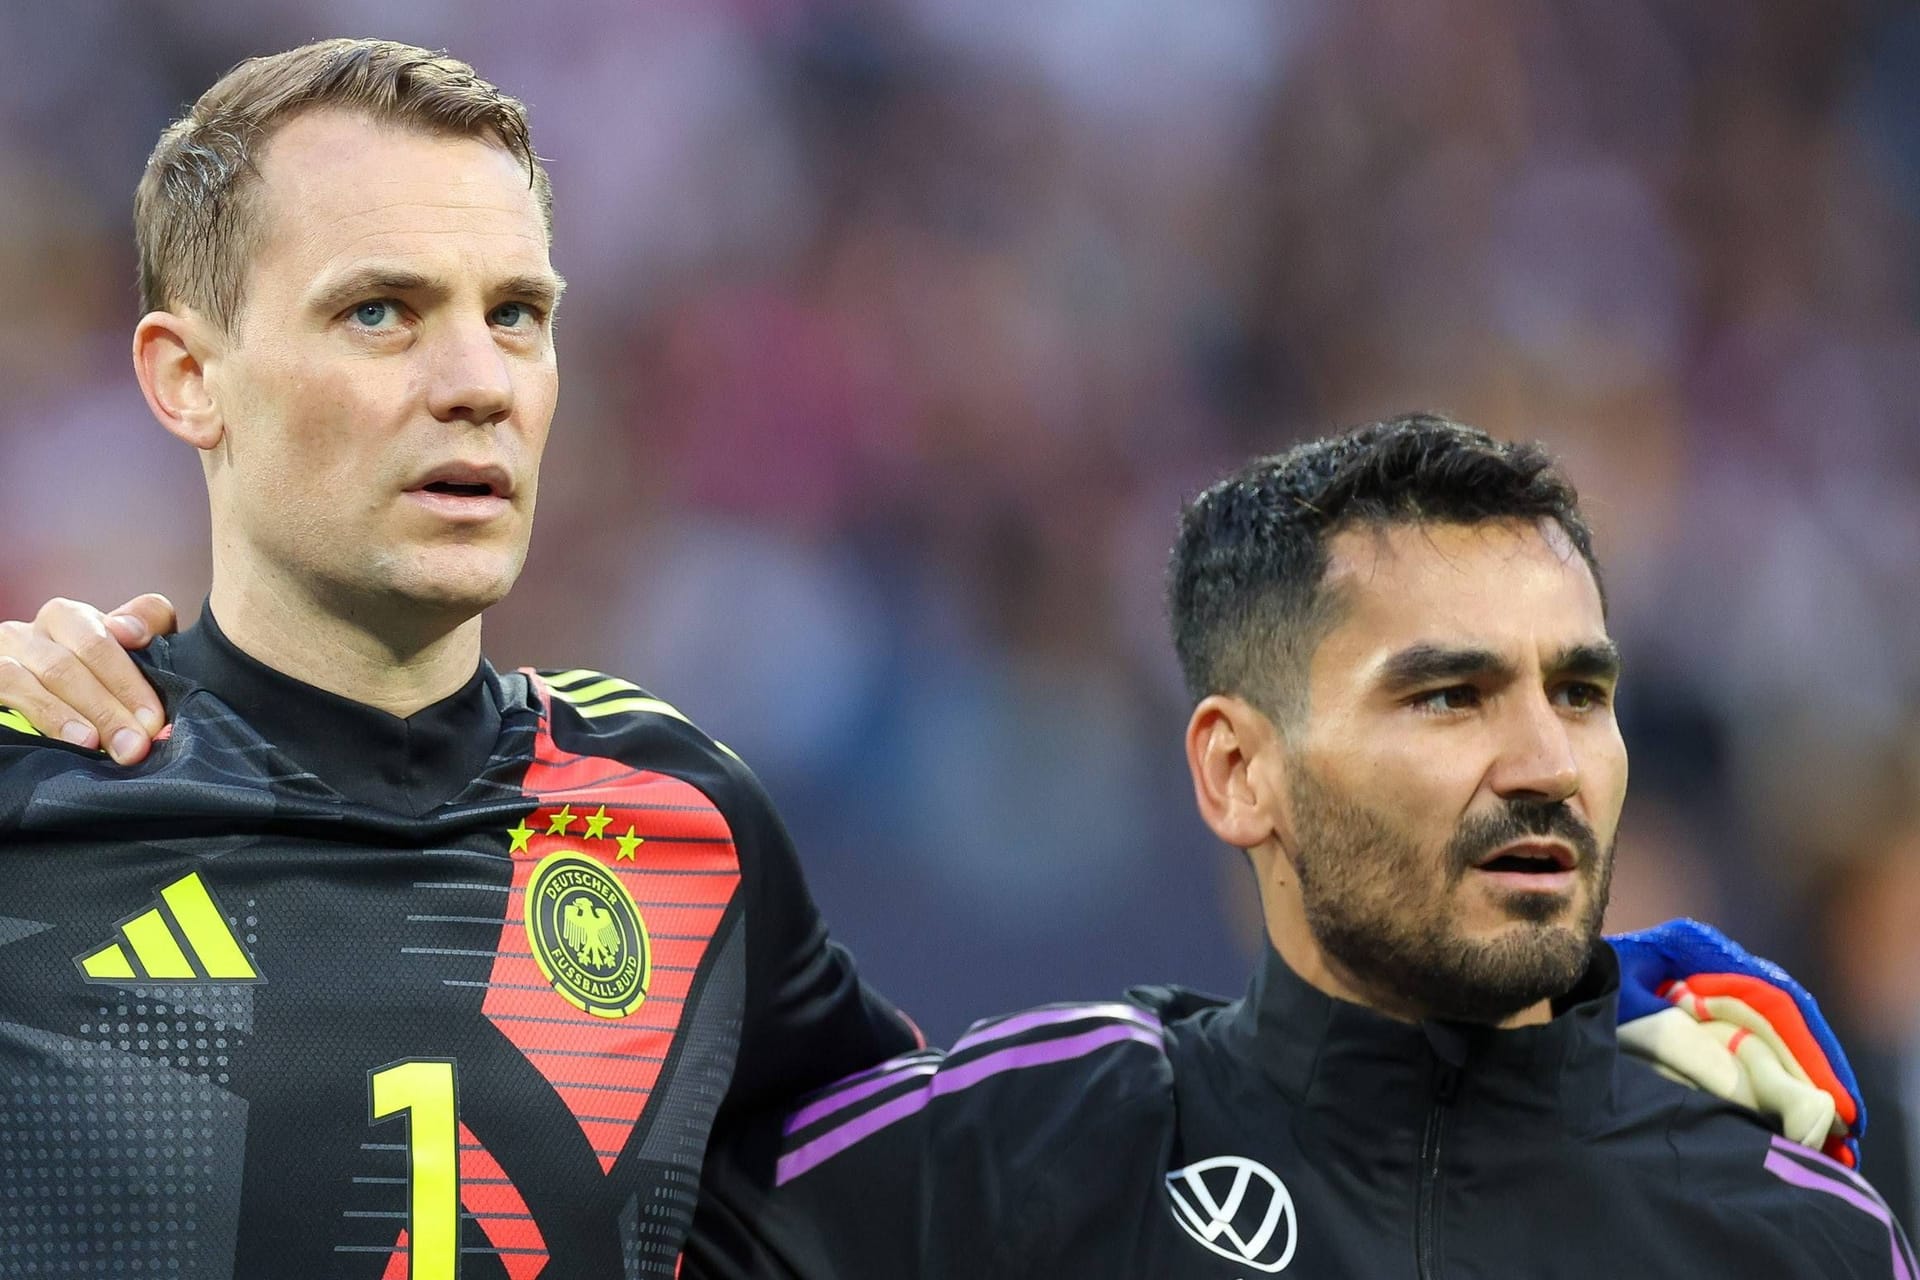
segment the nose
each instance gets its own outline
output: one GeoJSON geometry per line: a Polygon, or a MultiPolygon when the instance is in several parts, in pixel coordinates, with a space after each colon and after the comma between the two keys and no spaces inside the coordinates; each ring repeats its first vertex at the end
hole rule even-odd
{"type": "Polygon", "coordinates": [[[487,425],[503,420],[512,411],[514,396],[512,373],[506,354],[500,349],[489,326],[481,323],[452,326],[440,333],[430,368],[429,409],[439,422],[487,425]]]}
{"type": "Polygon", "coordinates": [[[1495,792],[1505,798],[1521,798],[1547,802],[1562,802],[1574,796],[1581,787],[1581,773],[1568,728],[1544,695],[1517,701],[1499,727],[1504,739],[1490,781],[1495,792]]]}

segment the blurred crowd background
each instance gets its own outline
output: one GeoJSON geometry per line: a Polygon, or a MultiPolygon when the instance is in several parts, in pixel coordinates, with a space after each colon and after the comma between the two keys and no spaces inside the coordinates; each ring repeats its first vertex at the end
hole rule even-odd
{"type": "MultiPolygon", "coordinates": [[[[637,679],[742,752],[780,802],[838,934],[938,1039],[987,1012],[1162,980],[1237,991],[1260,945],[1251,881],[1194,817],[1179,742],[1186,717],[1161,616],[1161,575],[1181,502],[1237,462],[1333,427],[1424,406],[1554,448],[1588,497],[1629,670],[1621,708],[1634,763],[1613,923],[1698,913],[1786,962],[1819,989],[1880,1098],[1920,1098],[1920,95],[1920,10],[1890,3],[1286,0],[571,0],[558,6],[471,0],[0,0],[0,616],[24,617],[55,593],[107,603],[157,587],[196,613],[208,576],[198,463],[147,418],[126,355],[136,308],[130,194],[159,129],[234,60],[330,35],[380,35],[448,49],[527,102],[558,198],[555,263],[573,282],[560,324],[563,386],[530,571],[487,626],[496,663],[600,667],[637,679]]],[[[1866,1164],[1915,1213],[1901,1167],[1920,1132],[1886,1104],[1866,1164]]]]}

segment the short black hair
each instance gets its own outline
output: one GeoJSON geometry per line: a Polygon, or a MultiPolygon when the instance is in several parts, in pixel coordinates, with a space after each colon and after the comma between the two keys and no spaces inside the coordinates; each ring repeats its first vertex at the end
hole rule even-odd
{"type": "Polygon", "coordinates": [[[1600,585],[1601,577],[1575,489],[1541,445],[1508,443],[1440,414],[1416,412],[1380,421],[1257,459],[1205,490],[1185,508],[1169,571],[1168,598],[1175,647],[1189,695],[1196,702],[1215,692],[1243,696],[1287,723],[1305,713],[1305,673],[1312,654],[1337,617],[1323,586],[1331,537],[1353,527],[1551,518],[1559,524],[1600,585]]]}

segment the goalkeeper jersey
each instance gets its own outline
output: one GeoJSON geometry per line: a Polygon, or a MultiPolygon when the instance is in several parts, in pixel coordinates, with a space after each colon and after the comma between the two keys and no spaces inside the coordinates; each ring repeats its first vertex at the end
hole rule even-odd
{"type": "Polygon", "coordinates": [[[33,734],[17,713],[0,714],[0,1276],[319,1280],[592,1280],[676,1274],[712,1125],[914,1046],[910,1026],[863,988],[808,900],[788,838],[750,771],[667,706],[628,683],[589,672],[498,674],[484,663],[461,692],[405,720],[301,684],[250,659],[224,639],[212,617],[141,658],[169,707],[171,734],[134,768],[33,734]]]}

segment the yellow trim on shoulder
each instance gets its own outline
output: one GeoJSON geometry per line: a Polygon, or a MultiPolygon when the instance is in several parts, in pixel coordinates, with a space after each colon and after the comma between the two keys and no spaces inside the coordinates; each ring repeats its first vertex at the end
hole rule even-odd
{"type": "Polygon", "coordinates": [[[638,686],[628,681],[596,671],[578,669],[543,677],[554,697],[571,705],[583,716],[593,718],[626,711],[652,712],[691,723],[686,716],[666,702],[649,696],[638,686]]]}
{"type": "Polygon", "coordinates": [[[590,719],[626,712],[636,712],[657,714],[691,724],[690,719],[669,703],[648,695],[638,686],[628,681],[596,671],[577,669],[542,677],[555,698],[572,705],[579,714],[590,719]]]}
{"type": "MultiPolygon", "coordinates": [[[[664,700],[646,695],[640,687],[622,679],[585,668],[541,676],[556,699],[569,703],[582,718],[594,719],[625,713],[655,714],[693,725],[689,717],[664,700]]],[[[713,746],[744,765],[744,761],[728,746],[715,740],[713,746]]]]}
{"type": "Polygon", "coordinates": [[[577,706],[618,693],[641,694],[642,690],[635,684],[616,678],[609,677],[566,690],[554,689],[554,695],[577,706]]]}
{"type": "Polygon", "coordinates": [[[623,712],[643,712],[661,715],[688,723],[692,722],[676,708],[660,699],[643,696],[639,697],[618,698],[600,702],[589,706],[575,707],[583,718],[597,718],[623,712]]]}
{"type": "Polygon", "coordinates": [[[574,669],[550,674],[542,674],[542,678],[552,690],[558,691],[571,688],[585,682],[607,678],[604,673],[587,669],[574,669]]]}
{"type": "Polygon", "coordinates": [[[0,707],[0,727],[4,727],[26,735],[38,737],[43,736],[23,714],[9,708],[0,707]]]}

